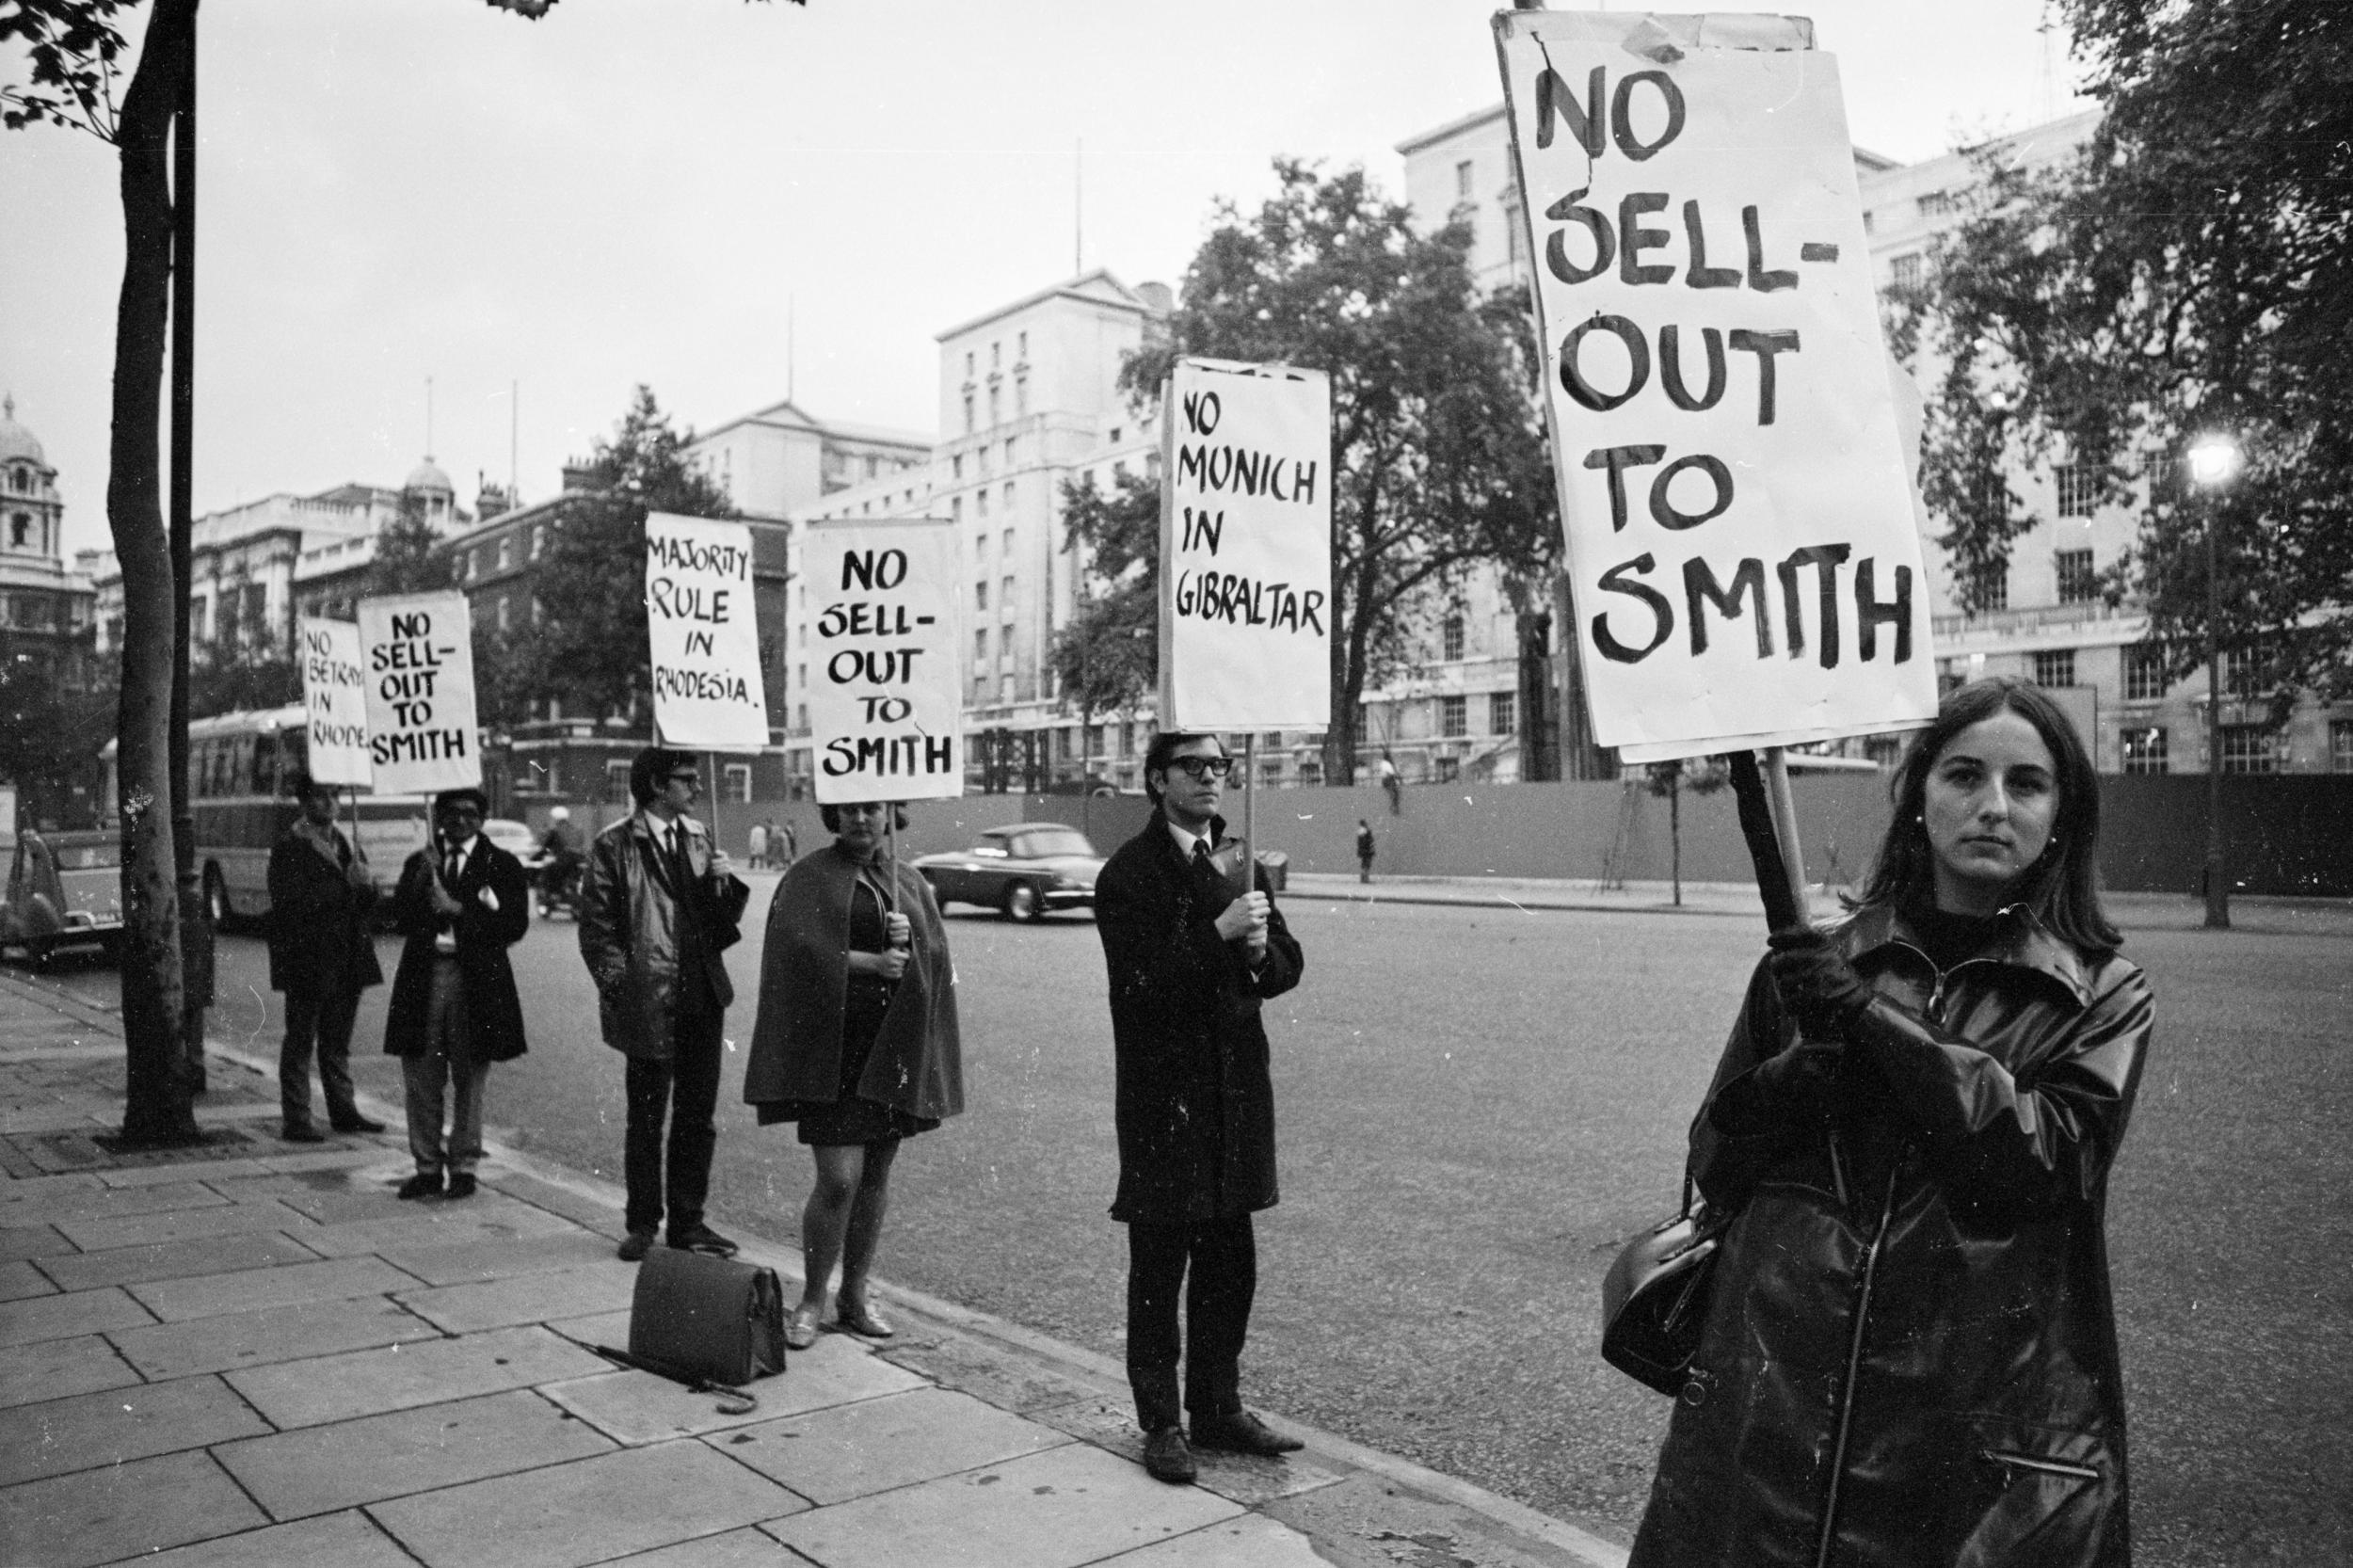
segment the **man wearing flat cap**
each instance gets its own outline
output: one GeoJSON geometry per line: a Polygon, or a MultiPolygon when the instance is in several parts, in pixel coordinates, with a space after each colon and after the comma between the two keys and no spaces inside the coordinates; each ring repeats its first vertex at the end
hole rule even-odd
{"type": "Polygon", "coordinates": [[[522,1016],[507,949],[529,930],[529,883],[520,861],[480,833],[488,802],[481,790],[466,788],[443,792],[434,799],[434,839],[406,862],[392,905],[395,927],[406,938],[390,1004],[385,1049],[403,1060],[408,1137],[416,1173],[400,1188],[400,1198],[466,1198],[476,1191],[476,1167],[482,1156],[483,1102],[489,1065],[525,1053],[522,1016]]]}

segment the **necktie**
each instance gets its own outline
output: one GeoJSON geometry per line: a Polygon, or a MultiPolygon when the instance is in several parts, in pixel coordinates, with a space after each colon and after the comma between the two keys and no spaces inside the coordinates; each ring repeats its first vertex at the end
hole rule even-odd
{"type": "Polygon", "coordinates": [[[692,878],[691,862],[688,856],[686,837],[682,827],[674,824],[669,831],[669,854],[673,877],[679,890],[683,893],[692,878]]]}
{"type": "Polygon", "coordinates": [[[463,852],[454,845],[446,852],[443,870],[445,883],[454,891],[457,885],[462,872],[463,852]]]}

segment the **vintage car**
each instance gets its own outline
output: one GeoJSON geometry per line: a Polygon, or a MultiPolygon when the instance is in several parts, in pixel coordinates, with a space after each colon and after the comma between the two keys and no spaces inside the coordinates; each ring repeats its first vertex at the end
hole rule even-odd
{"type": "Polygon", "coordinates": [[[17,835],[0,912],[0,948],[20,948],[38,965],[45,962],[56,949],[76,945],[114,945],[121,932],[120,834],[111,828],[46,833],[26,829],[17,835]]]}
{"type": "Polygon", "coordinates": [[[1054,823],[1020,823],[986,830],[971,849],[923,856],[913,863],[942,906],[953,902],[997,909],[1015,920],[1036,920],[1051,910],[1092,906],[1096,878],[1104,862],[1084,835],[1075,827],[1054,823]]]}

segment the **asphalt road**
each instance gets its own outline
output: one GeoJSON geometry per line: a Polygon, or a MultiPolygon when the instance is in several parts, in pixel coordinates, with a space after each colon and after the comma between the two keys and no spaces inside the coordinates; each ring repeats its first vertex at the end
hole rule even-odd
{"type": "MultiPolygon", "coordinates": [[[[1343,904],[1295,899],[1286,909],[1308,953],[1305,983],[1273,1008],[1284,1204],[1260,1219],[1261,1289],[1244,1382],[1254,1402],[1467,1479],[1550,1512],[1632,1528],[1669,1406],[1597,1361],[1596,1286],[1618,1243],[1673,1202],[1682,1138],[1759,941],[1750,920],[1711,917],[1343,904]]],[[[2353,1560],[2353,1066],[2341,1037],[2353,1009],[2353,938],[2154,928],[2127,944],[2155,979],[2161,1030],[2112,1192],[2111,1245],[2133,1427],[2137,1560],[2164,1568],[2353,1560]]],[[[1030,927],[952,914],[971,1110],[902,1154],[883,1275],[1117,1355],[1125,1236],[1105,1213],[1113,1179],[1109,1028],[1097,943],[1083,917],[1030,927]]],[[[622,1120],[619,1064],[599,1041],[568,921],[537,924],[517,952],[533,1051],[492,1074],[489,1117],[515,1144],[617,1182],[622,1120]]],[[[786,1128],[756,1128],[728,1075],[712,1206],[719,1224],[794,1236],[809,1162],[786,1128]]],[[[225,940],[215,1032],[268,1053],[279,1029],[256,942],[225,940]]],[[[375,991],[361,1017],[361,1085],[398,1101],[397,1065],[375,1053],[385,999],[375,991]]],[[[729,959],[746,997],[729,1021],[747,1036],[758,931],[729,959]]],[[[110,1001],[113,975],[82,967],[66,983],[110,1001]]]]}

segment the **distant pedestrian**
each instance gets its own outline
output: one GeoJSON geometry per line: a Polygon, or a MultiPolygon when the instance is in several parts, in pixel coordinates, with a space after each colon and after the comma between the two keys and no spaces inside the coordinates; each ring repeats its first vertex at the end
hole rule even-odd
{"type": "Polygon", "coordinates": [[[296,773],[292,787],[302,812],[271,850],[267,874],[269,984],[284,994],[285,1031],[280,1060],[282,1138],[300,1144],[325,1141],[311,1117],[310,1067],[314,1052],[330,1127],[340,1132],[382,1132],[385,1127],[357,1110],[348,1051],[361,990],[383,981],[368,921],[377,896],[372,872],[336,824],[335,790],[296,773]]]}
{"type": "Polygon", "coordinates": [[[771,852],[775,856],[780,833],[782,847],[780,860],[781,867],[788,869],[797,860],[797,837],[792,823],[788,820],[780,825],[772,817],[769,821],[771,852]]]}
{"type": "Polygon", "coordinates": [[[749,891],[704,825],[687,814],[701,782],[693,754],[648,745],[632,759],[629,786],[639,809],[600,832],[590,849],[579,920],[580,951],[598,990],[602,1038],[626,1058],[625,1238],[617,1256],[633,1263],[647,1256],[666,1216],[669,1246],[728,1256],[739,1249],[705,1223],[704,1209],[716,1135],[714,1114],[721,1072],[724,1012],[734,995],[721,954],[735,942],[749,891]]]}
{"type": "Polygon", "coordinates": [[[876,801],[820,808],[836,841],[790,866],[768,912],[757,1019],[743,1093],[762,1125],[797,1121],[797,1140],[811,1148],[816,1176],[802,1216],[805,1289],[786,1326],[786,1344],[803,1349],[816,1340],[837,1259],[841,1269],[834,1321],[846,1331],[870,1338],[888,1338],[895,1330],[872,1306],[868,1287],[888,1207],[889,1176],[903,1139],[935,1128],[964,1107],[953,964],[936,904],[922,876],[883,855],[886,817],[904,808],[876,801]]]}
{"type": "Polygon", "coordinates": [[[2130,1561],[2125,1418],[2105,1238],[2105,1188],[2145,1065],[2153,1005],[2144,974],[2122,956],[2096,892],[2099,780],[2067,715],[2039,686],[2000,676],[1958,688],[1913,743],[1893,780],[1894,816],[1851,918],[1833,932],[1776,933],[1757,968],[1690,1139],[1689,1171],[1711,1211],[1728,1217],[1695,1357],[1672,1416],[1631,1568],[1797,1562],[2120,1568],[2130,1561]]]}
{"type": "Polygon", "coordinates": [[[747,846],[747,857],[749,869],[757,872],[765,870],[769,840],[769,830],[763,823],[756,823],[749,831],[747,846]]]}
{"type": "Polygon", "coordinates": [[[1360,883],[1370,884],[1376,849],[1374,833],[1366,819],[1359,818],[1355,838],[1355,851],[1360,866],[1360,883]]]}
{"type": "Polygon", "coordinates": [[[1257,1275],[1253,1213],[1277,1203],[1273,1091],[1261,1003],[1299,984],[1303,955],[1255,867],[1253,890],[1239,894],[1215,857],[1225,825],[1217,810],[1232,761],[1215,734],[1160,733],[1144,757],[1144,787],[1156,808],[1149,822],[1103,866],[1095,888],[1097,929],[1105,952],[1114,1042],[1116,1136],[1121,1166],[1112,1216],[1129,1227],[1126,1358],[1150,1476],[1169,1483],[1190,1483],[1198,1474],[1191,1446],[1274,1456],[1300,1448],[1243,1408],[1239,1371],[1257,1275]],[[1184,1412],[1192,1416],[1191,1443],[1179,1419],[1179,1357],[1184,1412]]]}
{"type": "Polygon", "coordinates": [[[399,1190],[404,1200],[441,1194],[459,1200],[476,1192],[488,1073],[492,1063],[520,1057],[526,1050],[522,1016],[507,949],[528,932],[531,915],[529,881],[518,858],[479,833],[488,802],[481,790],[465,788],[441,792],[434,802],[435,839],[406,862],[393,899],[394,925],[406,937],[388,1014],[386,1050],[403,1059],[408,1140],[416,1172],[399,1190]]]}
{"type": "Polygon", "coordinates": [[[1385,749],[1377,763],[1377,774],[1380,784],[1387,798],[1389,810],[1392,815],[1401,814],[1401,792],[1399,773],[1391,755],[1385,749]]]}

